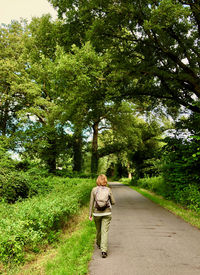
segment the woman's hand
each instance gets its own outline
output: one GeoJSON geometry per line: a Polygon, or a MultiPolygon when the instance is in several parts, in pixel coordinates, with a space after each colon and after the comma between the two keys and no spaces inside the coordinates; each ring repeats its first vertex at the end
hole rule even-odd
{"type": "Polygon", "coordinates": [[[89,217],[89,219],[91,222],[93,218],[91,217],[93,216],[89,217]]]}

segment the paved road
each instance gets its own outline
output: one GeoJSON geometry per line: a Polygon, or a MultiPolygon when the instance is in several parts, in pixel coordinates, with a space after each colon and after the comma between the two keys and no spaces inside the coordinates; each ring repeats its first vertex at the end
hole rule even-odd
{"type": "Polygon", "coordinates": [[[113,208],[113,213],[109,236],[109,246],[108,257],[105,259],[101,258],[99,249],[95,248],[92,260],[90,264],[90,275],[200,275],[200,230],[193,227],[161,207],[152,202],[128,187],[115,183],[111,183],[112,190],[116,200],[116,204],[113,208]]]}

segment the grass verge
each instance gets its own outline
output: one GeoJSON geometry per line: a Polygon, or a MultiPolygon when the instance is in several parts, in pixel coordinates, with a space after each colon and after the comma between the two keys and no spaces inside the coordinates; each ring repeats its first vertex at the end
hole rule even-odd
{"type": "Polygon", "coordinates": [[[88,264],[91,258],[94,248],[95,231],[95,227],[94,222],[90,222],[88,219],[88,206],[85,206],[80,209],[78,214],[74,215],[65,226],[63,229],[63,233],[60,236],[59,240],[52,245],[47,248],[43,253],[34,256],[31,262],[27,262],[24,266],[19,267],[15,267],[12,269],[8,269],[4,271],[6,273],[0,273],[0,274],[15,275],[25,275],[32,274],[30,275],[63,274],[70,275],[74,274],[78,274],[80,275],[88,273],[88,264]]]}
{"type": "Polygon", "coordinates": [[[78,274],[80,275],[88,273],[88,264],[91,258],[94,249],[95,229],[94,223],[88,220],[88,212],[85,220],[81,222],[79,229],[72,233],[72,235],[63,242],[59,249],[58,253],[54,259],[47,262],[45,269],[45,274],[52,275],[57,275],[66,274],[64,275],[78,274]]]}
{"type": "Polygon", "coordinates": [[[144,196],[156,203],[160,205],[174,214],[180,217],[187,222],[196,227],[199,229],[200,229],[200,220],[199,213],[196,212],[191,210],[186,209],[175,203],[171,201],[165,199],[161,196],[157,195],[156,194],[144,189],[143,189],[133,186],[127,185],[144,196]]]}
{"type": "Polygon", "coordinates": [[[35,196],[26,200],[20,201],[12,205],[4,202],[0,202],[0,261],[5,267],[24,264],[26,261],[27,254],[34,253],[39,253],[42,247],[47,246],[58,239],[63,227],[72,217],[78,213],[79,209],[89,201],[91,191],[94,185],[94,181],[89,179],[72,179],[64,178],[59,180],[58,180],[51,192],[35,196]]]}

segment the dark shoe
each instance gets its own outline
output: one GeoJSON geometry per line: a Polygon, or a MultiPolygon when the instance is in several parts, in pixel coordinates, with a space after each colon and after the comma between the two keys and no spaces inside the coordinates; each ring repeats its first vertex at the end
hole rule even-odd
{"type": "Polygon", "coordinates": [[[107,252],[102,252],[102,258],[106,258],[107,256],[107,252]]]}
{"type": "Polygon", "coordinates": [[[100,245],[97,244],[97,246],[100,250],[100,245]]]}

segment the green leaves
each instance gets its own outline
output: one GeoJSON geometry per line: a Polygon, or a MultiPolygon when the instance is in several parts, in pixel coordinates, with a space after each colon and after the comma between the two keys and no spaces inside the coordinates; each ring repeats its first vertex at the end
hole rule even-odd
{"type": "Polygon", "coordinates": [[[24,28],[20,23],[14,22],[8,26],[0,26],[0,52],[1,57],[0,64],[0,99],[1,103],[0,108],[0,133],[3,135],[9,135],[15,131],[17,115],[17,113],[26,103],[26,99],[24,93],[26,89],[29,82],[28,76],[26,70],[26,62],[23,57],[24,44],[23,40],[24,32],[24,28]]]}
{"type": "Polygon", "coordinates": [[[89,199],[90,192],[94,184],[92,180],[70,179],[65,178],[61,179],[57,178],[53,178],[48,180],[57,182],[54,186],[49,194],[36,196],[34,198],[21,202],[19,202],[14,205],[8,205],[4,203],[0,203],[0,214],[1,218],[0,233],[0,260],[5,263],[16,263],[18,264],[24,261],[24,255],[25,249],[31,251],[38,251],[41,245],[53,241],[56,237],[63,224],[73,215],[77,212],[80,206],[86,203],[89,199]]]}
{"type": "Polygon", "coordinates": [[[175,25],[179,23],[186,24],[189,26],[189,22],[187,20],[190,14],[189,9],[184,7],[179,3],[175,3],[174,1],[170,0],[163,0],[157,5],[152,5],[152,6],[150,10],[150,18],[149,20],[145,20],[144,26],[145,30],[157,30],[161,31],[175,25]]]}
{"type": "MultiPolygon", "coordinates": [[[[162,168],[165,185],[165,196],[166,196],[178,202],[184,203],[190,207],[194,206],[192,199],[192,190],[196,190],[195,194],[199,192],[199,183],[200,179],[199,166],[200,162],[199,145],[199,141],[192,139],[188,141],[180,139],[172,138],[168,140],[168,143],[165,147],[165,151],[163,157],[163,168],[162,168]]],[[[194,199],[196,200],[196,195],[194,195],[194,199]]]]}
{"type": "Polygon", "coordinates": [[[146,100],[146,96],[151,97],[152,105],[156,101],[157,105],[161,101],[166,107],[176,104],[176,108],[182,105],[194,112],[200,112],[195,100],[194,95],[199,99],[200,94],[198,70],[199,72],[199,21],[199,8],[197,3],[192,2],[187,4],[182,1],[163,0],[155,1],[142,1],[137,0],[133,1],[92,1],[81,3],[74,1],[65,1],[67,2],[49,0],[58,10],[59,14],[66,15],[65,28],[66,32],[74,38],[74,42],[79,45],[83,41],[90,40],[97,51],[103,53],[108,49],[112,55],[113,62],[117,69],[123,71],[124,75],[121,79],[124,84],[120,83],[122,96],[127,96],[141,99],[142,101],[146,100]],[[138,80],[133,85],[134,79],[138,80]],[[76,29],[76,35],[72,32],[76,29]]]}

